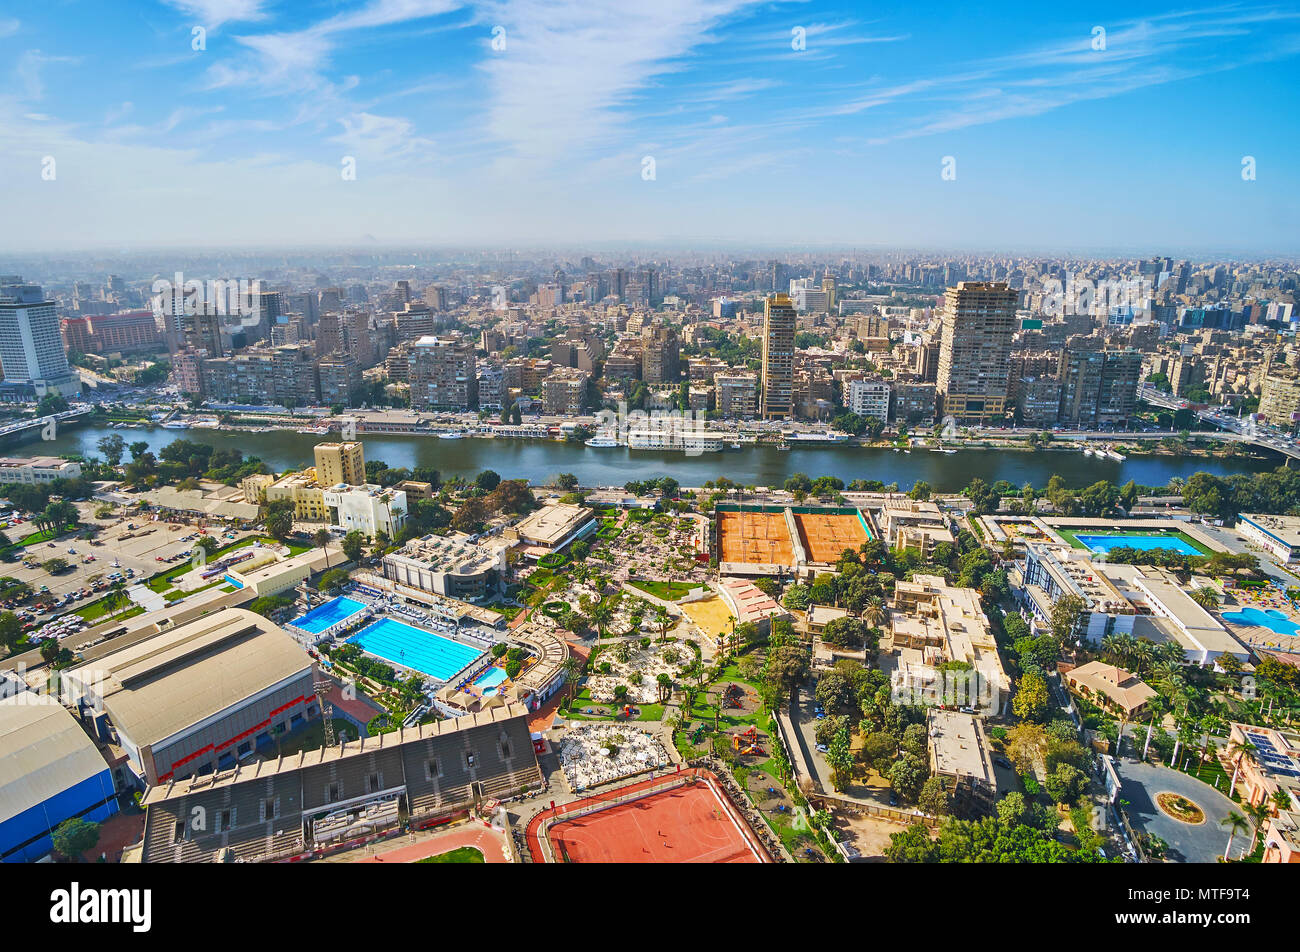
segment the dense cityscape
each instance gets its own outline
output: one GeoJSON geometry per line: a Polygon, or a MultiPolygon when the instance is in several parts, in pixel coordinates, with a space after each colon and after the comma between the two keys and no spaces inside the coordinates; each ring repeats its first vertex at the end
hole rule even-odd
{"type": "MultiPolygon", "coordinates": [[[[30,234],[0,244],[0,859],[30,869],[41,921],[129,925],[179,935],[202,867],[228,867],[285,928],[285,905],[322,898],[294,865],[331,866],[324,888],[374,890],[373,864],[631,866],[720,863],[739,887],[744,866],[881,866],[904,914],[984,912],[960,866],[994,862],[1033,917],[1058,929],[1068,912],[1031,868],[1050,863],[1080,881],[1079,925],[1252,926],[1276,905],[1277,865],[1300,863],[1300,265],[1292,244],[1291,127],[1236,148],[1294,88],[1295,14],[1253,5],[1074,23],[1022,15],[1023,38],[958,11],[925,29],[893,10],[870,22],[832,4],[607,10],[602,4],[148,0],[141,37],[92,9],[60,46],[58,17],[36,7],[0,21],[16,92],[0,102],[16,166],[39,171],[44,198],[5,192],[30,234]],[[1225,154],[1173,142],[1173,88],[1220,118],[1225,154]],[[99,30],[126,64],[96,91],[80,58],[99,30]],[[1131,134],[1151,149],[1126,168],[1100,147],[1131,134]],[[195,198],[215,214],[182,222],[195,198]]],[[[616,915],[653,908],[639,879],[610,891],[616,915]]],[[[538,921],[581,921],[577,881],[538,921]]]]}

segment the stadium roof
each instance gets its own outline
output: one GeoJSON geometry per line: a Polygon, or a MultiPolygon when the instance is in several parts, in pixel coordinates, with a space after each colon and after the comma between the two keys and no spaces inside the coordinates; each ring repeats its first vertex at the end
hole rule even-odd
{"type": "Polygon", "coordinates": [[[322,764],[347,760],[441,735],[458,733],[491,724],[526,718],[529,710],[522,704],[507,702],[495,707],[470,713],[459,717],[407,727],[335,746],[302,751],[272,760],[254,760],[217,773],[195,775],[149,788],[141,799],[141,805],[152,805],[194,793],[287,773],[322,764]]]}
{"type": "Polygon", "coordinates": [[[284,681],[309,671],[313,663],[294,639],[276,625],[249,610],[229,608],[189,623],[170,628],[64,672],[64,694],[82,695],[101,701],[117,729],[138,747],[157,743],[284,681]]]}
{"type": "Polygon", "coordinates": [[[107,763],[71,713],[50,697],[32,692],[24,692],[0,701],[0,824],[106,770],[107,763]]]}

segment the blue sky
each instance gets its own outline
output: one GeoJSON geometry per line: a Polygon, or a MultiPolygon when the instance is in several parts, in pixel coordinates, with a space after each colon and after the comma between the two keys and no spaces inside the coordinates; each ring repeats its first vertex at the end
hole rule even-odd
{"type": "Polygon", "coordinates": [[[8,221],[0,245],[10,249],[296,243],[578,244],[608,241],[704,242],[1025,251],[1288,255],[1300,252],[1296,90],[1300,88],[1300,11],[1293,5],[1095,3],[1081,11],[1045,4],[750,3],[739,0],[624,2],[393,0],[111,0],[95,3],[17,0],[0,9],[0,196],[8,221]],[[1241,178],[1244,156],[1255,157],[1256,180],[1241,178]],[[945,156],[955,160],[956,179],[941,177],[945,156]],[[355,179],[341,175],[345,157],[355,160],[355,179]],[[654,179],[643,178],[646,156],[654,159],[654,179]]]}

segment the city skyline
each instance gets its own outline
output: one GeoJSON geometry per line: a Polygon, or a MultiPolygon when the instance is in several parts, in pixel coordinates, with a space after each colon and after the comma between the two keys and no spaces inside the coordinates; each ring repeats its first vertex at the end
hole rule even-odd
{"type": "Polygon", "coordinates": [[[952,5],[923,20],[889,8],[870,20],[843,4],[658,4],[646,11],[551,3],[462,4],[449,0],[320,4],[242,0],[163,0],[131,7],[78,5],[76,13],[21,4],[0,20],[0,56],[8,62],[8,93],[0,96],[0,120],[11,143],[0,160],[7,212],[25,225],[3,246],[14,251],[161,247],[650,245],[1054,251],[1283,256],[1296,253],[1297,174],[1287,161],[1299,137],[1284,111],[1298,75],[1300,15],[1277,4],[1226,4],[1189,10],[1156,3],[1138,10],[1103,3],[1079,18],[1022,8],[994,22],[952,5]]]}

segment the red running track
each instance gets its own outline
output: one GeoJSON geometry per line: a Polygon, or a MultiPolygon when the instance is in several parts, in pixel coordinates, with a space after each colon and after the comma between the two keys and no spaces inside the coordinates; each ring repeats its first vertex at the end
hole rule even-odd
{"type": "Polygon", "coordinates": [[[707,771],[683,771],[683,776],[698,775],[703,782],[676,786],[565,821],[563,815],[588,808],[594,803],[663,785],[667,778],[641,782],[603,795],[563,806],[535,817],[528,827],[527,839],[536,862],[544,860],[540,839],[540,826],[554,814],[559,817],[546,833],[557,859],[580,863],[754,863],[766,861],[752,847],[730,805],[707,771]]]}

